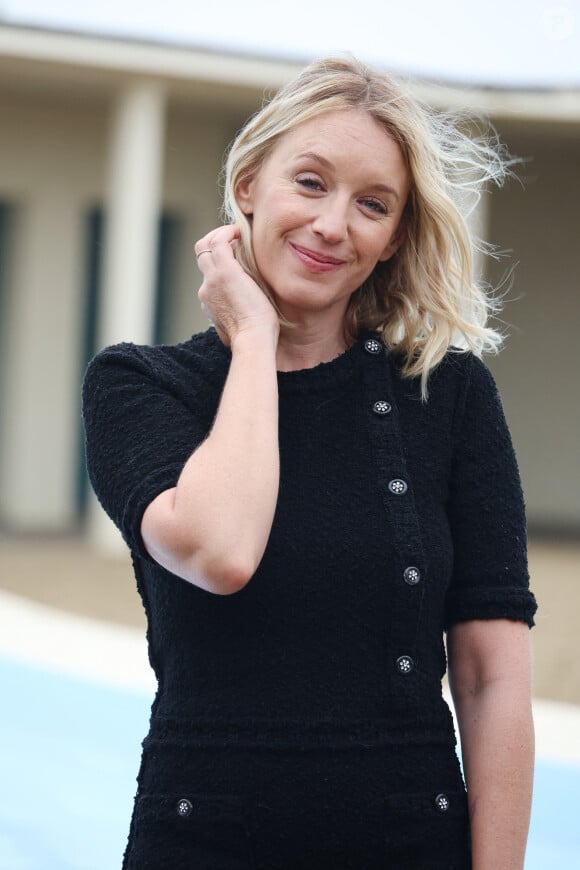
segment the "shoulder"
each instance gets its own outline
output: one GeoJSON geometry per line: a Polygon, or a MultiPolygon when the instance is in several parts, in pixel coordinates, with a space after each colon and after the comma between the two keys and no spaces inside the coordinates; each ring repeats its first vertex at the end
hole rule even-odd
{"type": "Polygon", "coordinates": [[[428,382],[428,396],[425,401],[421,395],[420,377],[408,378],[402,374],[402,360],[394,358],[395,378],[394,391],[409,438],[413,432],[429,432],[429,437],[456,447],[471,431],[476,432],[480,426],[503,424],[503,410],[493,375],[487,365],[472,352],[451,348],[431,372],[428,382]]]}
{"type": "Polygon", "coordinates": [[[204,332],[196,334],[186,341],[175,345],[138,345],[131,343],[121,343],[109,346],[100,351],[90,362],[87,369],[88,374],[112,368],[131,368],[148,373],[174,368],[184,367],[202,372],[222,368],[227,365],[229,358],[229,351],[224,347],[213,328],[204,332]]]}
{"type": "Polygon", "coordinates": [[[88,364],[83,383],[83,398],[121,382],[132,383],[178,385],[185,382],[200,389],[204,383],[223,383],[229,366],[230,352],[223,345],[214,329],[196,334],[186,341],[175,345],[160,345],[156,346],[121,343],[104,348],[88,364]]]}
{"type": "Polygon", "coordinates": [[[477,389],[495,387],[495,383],[489,367],[480,357],[470,351],[452,347],[447,352],[441,361],[433,370],[430,377],[429,386],[435,389],[455,388],[459,391],[468,390],[475,384],[477,389]]]}
{"type": "Polygon", "coordinates": [[[495,380],[487,364],[479,357],[469,351],[451,349],[445,356],[440,364],[434,371],[431,384],[434,394],[438,391],[451,391],[455,393],[457,405],[455,411],[462,414],[468,401],[472,409],[499,402],[499,394],[495,380]]]}
{"type": "Polygon", "coordinates": [[[424,401],[421,397],[421,380],[419,376],[409,378],[403,375],[403,358],[394,354],[392,360],[396,381],[396,388],[400,398],[422,406],[425,412],[439,413],[446,407],[454,412],[461,411],[469,392],[484,398],[498,391],[491,372],[483,360],[470,351],[452,347],[447,352],[442,359],[430,372],[428,382],[428,398],[424,401]]]}
{"type": "MultiPolygon", "coordinates": [[[[485,362],[473,352],[465,349],[452,346],[432,369],[429,374],[428,384],[429,398],[439,398],[450,391],[466,389],[474,377],[478,381],[493,384],[493,378],[489,369],[485,362]]],[[[398,380],[407,386],[406,394],[420,396],[420,376],[408,378],[403,375],[404,357],[393,352],[391,359],[398,380]]]]}
{"type": "MultiPolygon", "coordinates": [[[[453,443],[458,446],[469,443],[474,451],[476,443],[482,450],[485,443],[494,444],[505,452],[512,453],[511,438],[505,417],[502,401],[492,372],[483,360],[471,352],[452,352],[444,358],[441,367],[441,376],[443,385],[453,384],[454,402],[452,431],[453,443]]],[[[433,383],[437,383],[436,376],[433,383]]]]}

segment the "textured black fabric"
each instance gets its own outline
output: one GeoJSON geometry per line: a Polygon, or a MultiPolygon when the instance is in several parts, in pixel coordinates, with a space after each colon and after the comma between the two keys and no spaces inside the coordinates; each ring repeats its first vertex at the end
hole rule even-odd
{"type": "MultiPolygon", "coordinates": [[[[471,354],[450,352],[431,377],[429,402],[421,403],[418,382],[401,378],[396,359],[368,344],[368,333],[338,359],[306,371],[279,373],[281,477],[278,504],[268,545],[256,574],[244,589],[233,596],[213,596],[160,568],[146,553],[139,532],[144,509],[160,492],[175,485],[186,460],[210,431],[231,357],[212,329],[178,346],[149,348],[122,345],[102,351],[88,367],[83,393],[88,469],[97,495],[129,545],[147,616],[150,659],[159,681],[143,763],[126,867],[198,866],[214,870],[247,865],[239,831],[246,832],[257,870],[309,867],[465,867],[466,808],[455,755],[452,719],[440,693],[445,667],[443,629],[460,620],[506,618],[533,623],[535,601],[528,589],[524,508],[516,463],[497,391],[488,369],[471,354]],[[226,821],[215,830],[236,829],[238,839],[226,856],[180,865],[177,854],[189,853],[198,835],[186,834],[181,847],[174,807],[181,796],[192,793],[202,806],[225,797],[226,821]],[[158,852],[141,864],[152,816],[156,818],[158,852]],[[438,811],[433,802],[440,791],[452,795],[453,814],[438,811]],[[454,837],[442,836],[442,819],[455,819],[454,837]],[[270,819],[260,805],[286,807],[270,819]],[[245,821],[231,809],[243,797],[245,821]],[[442,864],[423,863],[434,848],[442,864]],[[302,844],[303,864],[288,843],[302,844]],[[409,863],[397,863],[401,848],[409,863]],[[415,859],[408,843],[417,838],[415,859]]],[[[200,827],[192,811],[189,832],[200,827]]]]}
{"type": "Polygon", "coordinates": [[[207,870],[326,870],[411,870],[443,868],[466,870],[470,867],[468,817],[465,794],[455,755],[451,747],[418,747],[395,753],[392,748],[302,749],[285,750],[233,748],[202,751],[150,739],[144,755],[130,847],[127,854],[127,868],[203,868],[207,870]],[[188,815],[181,817],[177,808],[184,799],[192,806],[188,815]],[[446,794],[445,810],[438,809],[437,797],[446,794]]]}

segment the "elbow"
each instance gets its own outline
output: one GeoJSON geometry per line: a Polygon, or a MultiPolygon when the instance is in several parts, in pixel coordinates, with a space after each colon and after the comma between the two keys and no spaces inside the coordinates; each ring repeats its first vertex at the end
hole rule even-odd
{"type": "Polygon", "coordinates": [[[232,595],[242,590],[253,576],[257,568],[257,563],[253,559],[232,554],[218,556],[197,549],[193,552],[182,549],[155,546],[149,539],[146,544],[146,548],[152,558],[165,569],[191,584],[217,595],[232,595]]]}
{"type": "Polygon", "coordinates": [[[229,596],[239,592],[247,585],[254,575],[257,565],[253,560],[232,556],[228,558],[211,559],[202,564],[197,563],[192,572],[192,579],[194,583],[217,595],[229,596]]]}
{"type": "Polygon", "coordinates": [[[248,564],[241,562],[232,562],[223,566],[212,579],[212,591],[220,595],[231,595],[240,592],[249,583],[255,572],[255,568],[248,564]]]}

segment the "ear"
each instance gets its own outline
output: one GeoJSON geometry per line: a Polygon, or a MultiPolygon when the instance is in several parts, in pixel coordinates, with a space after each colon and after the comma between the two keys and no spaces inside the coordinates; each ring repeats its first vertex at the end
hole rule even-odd
{"type": "Polygon", "coordinates": [[[404,242],[406,237],[406,229],[402,220],[397,231],[379,257],[379,262],[386,262],[394,255],[404,242]]]}
{"type": "Polygon", "coordinates": [[[237,203],[244,214],[248,216],[251,216],[253,212],[253,204],[254,198],[253,194],[254,180],[252,176],[246,176],[237,185],[235,194],[237,203]]]}

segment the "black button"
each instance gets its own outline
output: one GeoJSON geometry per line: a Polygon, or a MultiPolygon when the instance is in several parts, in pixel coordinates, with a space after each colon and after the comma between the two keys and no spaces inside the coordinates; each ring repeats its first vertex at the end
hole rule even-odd
{"type": "Polygon", "coordinates": [[[408,488],[407,484],[404,480],[400,479],[394,479],[389,482],[388,487],[391,493],[398,495],[402,495],[406,493],[408,488]]]}
{"type": "Polygon", "coordinates": [[[449,808],[450,804],[448,797],[443,793],[441,793],[436,796],[435,801],[435,805],[437,809],[441,812],[447,812],[449,808]]]}
{"type": "Polygon", "coordinates": [[[397,668],[400,673],[405,674],[410,673],[414,667],[414,661],[410,656],[404,655],[397,658],[396,663],[397,668]]]}
{"type": "Polygon", "coordinates": [[[193,809],[192,803],[186,798],[181,798],[178,802],[176,807],[178,815],[185,818],[190,815],[193,809]]]}
{"type": "Polygon", "coordinates": [[[381,344],[377,339],[370,338],[365,341],[364,346],[366,351],[370,354],[375,355],[379,354],[382,348],[381,344]]]}
{"type": "Polygon", "coordinates": [[[404,574],[404,579],[407,584],[412,586],[416,585],[420,582],[421,576],[419,569],[413,566],[410,566],[405,569],[404,574]]]}
{"type": "Polygon", "coordinates": [[[379,400],[373,403],[373,410],[376,414],[381,415],[385,415],[391,412],[392,408],[391,404],[385,400],[379,400]]]}

